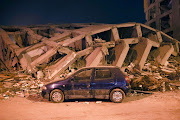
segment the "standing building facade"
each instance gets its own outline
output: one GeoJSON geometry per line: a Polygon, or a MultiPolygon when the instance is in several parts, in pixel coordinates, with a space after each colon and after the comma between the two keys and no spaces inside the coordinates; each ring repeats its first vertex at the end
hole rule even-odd
{"type": "Polygon", "coordinates": [[[164,32],[165,33],[176,39],[180,41],[180,0],[144,0],[144,10],[146,17],[147,22],[145,24],[149,26],[164,32]]]}

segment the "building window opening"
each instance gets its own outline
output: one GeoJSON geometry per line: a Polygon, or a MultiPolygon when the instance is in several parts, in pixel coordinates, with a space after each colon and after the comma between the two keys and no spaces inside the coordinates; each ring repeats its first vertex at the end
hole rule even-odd
{"type": "Polygon", "coordinates": [[[169,31],[171,32],[167,32],[166,34],[172,37],[173,37],[173,31],[169,31]]]}
{"type": "Polygon", "coordinates": [[[149,26],[155,29],[156,29],[156,22],[152,22],[149,26]]]}
{"type": "Polygon", "coordinates": [[[156,32],[151,30],[144,27],[141,27],[142,31],[142,37],[144,37],[156,42],[158,41],[157,35],[156,32]]]}
{"type": "Polygon", "coordinates": [[[166,16],[161,18],[161,29],[162,31],[171,27],[172,23],[172,20],[170,16],[172,15],[168,15],[166,16]]]}
{"type": "Polygon", "coordinates": [[[118,31],[120,39],[133,38],[134,38],[138,37],[136,28],[135,27],[135,26],[131,27],[126,27],[118,28],[118,31]]]}
{"type": "Polygon", "coordinates": [[[161,14],[162,14],[172,9],[172,0],[165,0],[161,2],[160,3],[160,10],[161,14]]]}
{"type": "Polygon", "coordinates": [[[149,6],[154,3],[155,3],[155,0],[149,0],[149,6]]]}
{"type": "Polygon", "coordinates": [[[156,16],[156,7],[155,6],[149,10],[149,20],[154,19],[156,16]]]}
{"type": "Polygon", "coordinates": [[[107,42],[111,41],[111,37],[112,39],[111,34],[111,30],[107,30],[109,31],[106,31],[92,35],[92,40],[96,42],[100,41],[98,42],[102,41],[101,42],[105,41],[103,42],[107,42]]]}

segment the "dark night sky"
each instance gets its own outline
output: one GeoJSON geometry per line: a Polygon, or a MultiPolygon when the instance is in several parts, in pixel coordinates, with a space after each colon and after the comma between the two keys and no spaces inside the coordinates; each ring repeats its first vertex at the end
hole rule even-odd
{"type": "Polygon", "coordinates": [[[143,6],[143,0],[0,0],[0,25],[23,25],[42,24],[46,24],[50,23],[54,24],[69,23],[104,23],[115,24],[129,22],[135,22],[144,23],[145,21],[145,16],[143,6]]]}

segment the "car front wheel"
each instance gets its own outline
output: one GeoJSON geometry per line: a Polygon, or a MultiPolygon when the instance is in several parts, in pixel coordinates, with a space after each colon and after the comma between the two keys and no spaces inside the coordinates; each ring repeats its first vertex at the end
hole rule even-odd
{"type": "Polygon", "coordinates": [[[53,90],[50,94],[50,100],[55,103],[59,103],[64,101],[64,95],[62,91],[58,89],[53,90]]]}
{"type": "Polygon", "coordinates": [[[120,89],[113,89],[110,94],[110,100],[113,102],[117,103],[121,103],[125,97],[125,93],[120,89]]]}

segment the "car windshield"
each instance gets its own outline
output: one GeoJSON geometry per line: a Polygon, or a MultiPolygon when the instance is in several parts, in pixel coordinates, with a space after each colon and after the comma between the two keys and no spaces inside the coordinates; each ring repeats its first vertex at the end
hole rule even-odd
{"type": "Polygon", "coordinates": [[[78,76],[84,77],[85,76],[89,76],[91,75],[88,75],[92,73],[92,69],[80,69],[76,71],[71,73],[70,75],[69,73],[66,77],[65,75],[65,79],[70,78],[68,77],[76,75],[76,73],[80,75],[78,76]],[[90,70],[90,71],[89,72],[89,70],[90,70]]]}
{"type": "Polygon", "coordinates": [[[65,76],[65,80],[66,79],[71,76],[72,76],[79,71],[81,70],[77,70],[65,76]]]}

